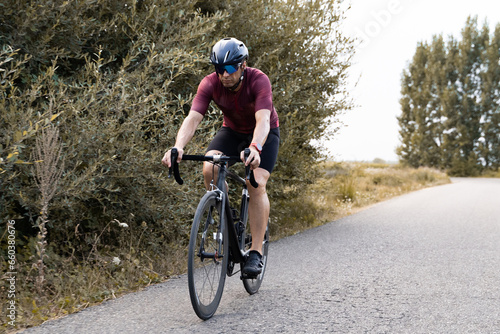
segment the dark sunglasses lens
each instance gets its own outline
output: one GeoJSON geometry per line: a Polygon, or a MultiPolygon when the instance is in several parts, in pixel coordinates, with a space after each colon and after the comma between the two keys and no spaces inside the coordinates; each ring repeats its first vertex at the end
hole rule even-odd
{"type": "Polygon", "coordinates": [[[238,69],[239,68],[239,64],[235,64],[233,65],[215,66],[215,71],[219,74],[223,75],[226,70],[229,74],[235,73],[238,69]]]}
{"type": "Polygon", "coordinates": [[[217,74],[222,74],[220,75],[224,74],[225,68],[222,66],[215,66],[215,70],[217,74]]]}
{"type": "Polygon", "coordinates": [[[234,65],[227,65],[226,64],[225,69],[228,73],[229,74],[235,73],[238,69],[239,66],[236,64],[234,65]]]}

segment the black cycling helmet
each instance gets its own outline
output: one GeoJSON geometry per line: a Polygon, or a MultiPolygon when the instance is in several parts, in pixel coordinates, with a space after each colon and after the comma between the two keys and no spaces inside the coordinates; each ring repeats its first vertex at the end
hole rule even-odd
{"type": "MultiPolygon", "coordinates": [[[[248,50],[244,43],[234,38],[225,38],[217,42],[213,47],[210,57],[211,63],[215,66],[215,70],[218,75],[222,75],[227,71],[228,74],[233,74],[238,70],[243,62],[249,58],[248,50]]],[[[233,91],[236,90],[244,78],[245,72],[243,71],[237,83],[228,89],[233,91]]]]}
{"type": "Polygon", "coordinates": [[[234,38],[224,38],[218,42],[213,46],[210,58],[211,62],[216,66],[231,65],[241,63],[245,60],[247,60],[249,55],[248,50],[244,43],[234,38]]]}

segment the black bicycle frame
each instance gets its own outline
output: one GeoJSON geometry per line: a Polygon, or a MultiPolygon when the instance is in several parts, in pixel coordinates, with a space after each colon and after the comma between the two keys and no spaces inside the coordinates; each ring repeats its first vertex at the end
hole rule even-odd
{"type": "Polygon", "coordinates": [[[243,185],[242,206],[240,209],[240,219],[244,222],[242,215],[244,215],[246,211],[246,205],[248,205],[248,192],[245,180],[239,176],[227,170],[226,166],[228,162],[222,162],[220,165],[217,183],[217,188],[222,191],[223,196],[222,205],[222,211],[225,212],[224,218],[228,220],[222,225],[228,227],[229,245],[234,262],[240,263],[244,262],[244,255],[241,250],[235,226],[235,223],[233,219],[229,201],[227,190],[221,190],[226,188],[225,182],[226,176],[228,176],[243,185]]]}
{"type": "MultiPolygon", "coordinates": [[[[253,174],[250,170],[250,166],[246,166],[245,179],[227,169],[228,162],[238,160],[238,157],[184,155],[182,160],[207,161],[213,161],[218,163],[219,168],[218,173],[218,177],[216,186],[222,196],[222,212],[225,212],[225,216],[228,221],[222,225],[228,227],[229,245],[234,262],[243,263],[245,261],[243,252],[245,240],[238,240],[236,229],[231,210],[225,182],[227,176],[228,176],[243,186],[242,198],[240,210],[240,221],[247,221],[247,208],[249,200],[248,189],[246,182],[247,179],[254,188],[258,187],[253,174]]],[[[178,184],[182,185],[183,181],[179,172],[179,166],[177,162],[178,152],[174,147],[171,151],[171,167],[169,170],[169,178],[173,171],[174,177],[178,184]]],[[[247,147],[244,153],[245,160],[249,157],[250,151],[247,147]]]]}

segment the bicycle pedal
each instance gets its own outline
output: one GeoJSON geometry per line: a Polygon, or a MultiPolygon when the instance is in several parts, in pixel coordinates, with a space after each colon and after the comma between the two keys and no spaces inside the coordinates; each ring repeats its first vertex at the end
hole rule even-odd
{"type": "Polygon", "coordinates": [[[227,274],[228,276],[232,276],[234,269],[234,262],[230,261],[228,263],[227,274]]]}
{"type": "Polygon", "coordinates": [[[242,273],[240,277],[241,280],[246,279],[257,279],[260,274],[254,275],[250,275],[242,273]]]}

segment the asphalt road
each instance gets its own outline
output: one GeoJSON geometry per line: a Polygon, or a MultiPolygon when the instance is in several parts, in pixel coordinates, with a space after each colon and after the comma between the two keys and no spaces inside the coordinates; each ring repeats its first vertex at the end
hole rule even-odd
{"type": "Polygon", "coordinates": [[[66,317],[25,331],[23,333],[121,333],[339,333],[500,333],[500,179],[454,179],[452,184],[422,190],[378,204],[351,216],[282,240],[271,243],[266,278],[258,294],[249,297],[238,277],[228,278],[221,304],[215,316],[207,321],[199,320],[190,306],[186,275],[66,317]]]}

